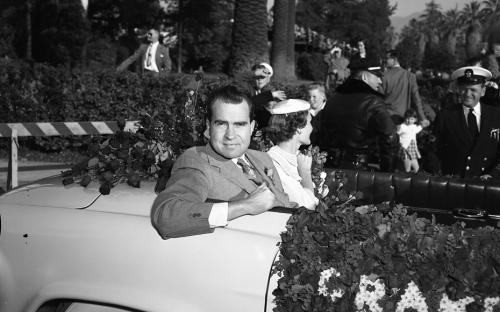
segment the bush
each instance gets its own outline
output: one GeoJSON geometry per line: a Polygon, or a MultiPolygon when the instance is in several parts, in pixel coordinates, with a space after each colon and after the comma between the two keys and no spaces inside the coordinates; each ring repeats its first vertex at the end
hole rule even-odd
{"type": "Polygon", "coordinates": [[[327,70],[327,66],[324,60],[323,54],[315,52],[311,53],[303,52],[298,56],[297,65],[297,73],[301,78],[306,79],[317,81],[325,81],[327,70]]]}

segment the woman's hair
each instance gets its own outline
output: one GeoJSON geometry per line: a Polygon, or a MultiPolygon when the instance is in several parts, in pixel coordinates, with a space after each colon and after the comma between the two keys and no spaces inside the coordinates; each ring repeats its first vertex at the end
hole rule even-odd
{"type": "Polygon", "coordinates": [[[413,109],[409,108],[411,109],[409,109],[405,112],[404,117],[405,119],[408,118],[412,117],[417,118],[417,112],[413,109]]]}
{"type": "Polygon", "coordinates": [[[268,122],[268,126],[264,130],[269,138],[274,144],[278,144],[289,140],[293,137],[297,130],[305,127],[307,123],[307,118],[310,111],[300,111],[292,113],[272,115],[268,122]]]}

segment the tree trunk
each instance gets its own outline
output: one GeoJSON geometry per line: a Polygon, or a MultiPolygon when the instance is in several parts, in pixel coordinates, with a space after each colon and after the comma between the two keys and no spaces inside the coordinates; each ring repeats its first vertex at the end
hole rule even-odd
{"type": "Polygon", "coordinates": [[[288,16],[290,0],[276,0],[273,9],[274,13],[273,24],[272,37],[271,58],[272,66],[274,70],[274,79],[279,80],[284,80],[287,78],[288,48],[287,42],[288,32],[288,24],[289,20],[288,16]]]}
{"type": "Polygon", "coordinates": [[[26,59],[28,60],[32,60],[32,0],[27,0],[26,3],[26,34],[27,32],[26,41],[26,59]]]}
{"type": "Polygon", "coordinates": [[[418,43],[418,55],[417,60],[418,66],[421,66],[422,64],[423,59],[427,42],[426,38],[424,34],[420,34],[419,40],[418,43]]]}
{"type": "Polygon", "coordinates": [[[451,32],[448,36],[446,41],[447,45],[447,49],[450,54],[454,56],[456,55],[457,36],[458,35],[454,32],[451,32]]]}
{"type": "Polygon", "coordinates": [[[230,75],[234,76],[240,73],[249,71],[254,64],[261,62],[269,62],[269,54],[267,30],[267,0],[235,0],[234,21],[232,35],[232,45],[230,65],[230,75]]]}
{"type": "Polygon", "coordinates": [[[178,5],[178,14],[180,17],[177,23],[178,46],[177,61],[177,71],[178,73],[182,73],[182,52],[183,44],[182,40],[183,34],[183,21],[182,23],[183,17],[183,0],[179,0],[178,5]]]}
{"type": "Polygon", "coordinates": [[[296,4],[295,0],[289,0],[288,9],[287,37],[287,59],[286,76],[286,80],[296,80],[295,67],[295,30],[296,4]]]}

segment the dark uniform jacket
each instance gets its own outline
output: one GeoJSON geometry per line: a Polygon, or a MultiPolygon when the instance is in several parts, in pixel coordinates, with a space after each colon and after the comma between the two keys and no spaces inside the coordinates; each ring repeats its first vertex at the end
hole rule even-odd
{"type": "Polygon", "coordinates": [[[274,100],[272,92],[268,84],[262,90],[258,91],[255,86],[255,83],[252,79],[252,77],[241,77],[237,83],[238,87],[249,97],[253,104],[254,108],[254,120],[257,122],[256,129],[261,129],[267,126],[269,119],[272,116],[266,108],[269,103],[274,100]]]}
{"type": "Polygon", "coordinates": [[[336,94],[328,100],[322,114],[320,134],[320,148],[330,153],[332,149],[339,148],[348,151],[348,154],[359,153],[369,154],[369,149],[377,142],[379,150],[380,166],[381,171],[392,171],[394,155],[398,145],[398,138],[396,132],[396,127],[389,114],[382,96],[361,80],[351,78],[338,88],[336,94]]]}
{"type": "Polygon", "coordinates": [[[500,128],[500,112],[497,108],[482,104],[481,105],[480,133],[476,140],[474,141],[468,129],[462,105],[456,105],[452,107],[443,109],[438,116],[435,125],[435,129],[438,142],[438,155],[440,159],[442,174],[458,175],[466,178],[479,176],[485,174],[489,174],[500,179],[500,172],[497,166],[500,161],[500,146],[499,142],[500,128]]]}

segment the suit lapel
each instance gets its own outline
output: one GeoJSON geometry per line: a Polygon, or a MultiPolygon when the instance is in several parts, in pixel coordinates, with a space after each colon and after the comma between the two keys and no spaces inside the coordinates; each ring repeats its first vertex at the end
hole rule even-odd
{"type": "Polygon", "coordinates": [[[206,148],[206,153],[208,157],[208,161],[210,165],[218,170],[220,174],[232,182],[240,187],[248,193],[253,192],[256,188],[255,184],[247,178],[234,162],[219,155],[215,152],[208,143],[205,148],[206,148]]]}

